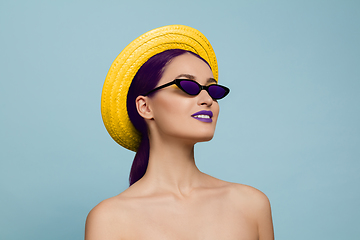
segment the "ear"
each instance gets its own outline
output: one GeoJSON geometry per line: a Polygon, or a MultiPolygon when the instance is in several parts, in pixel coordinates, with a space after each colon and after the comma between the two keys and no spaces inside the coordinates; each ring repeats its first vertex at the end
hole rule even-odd
{"type": "Polygon", "coordinates": [[[136,103],[136,107],[139,114],[139,115],[145,119],[149,119],[149,120],[153,119],[153,117],[151,109],[149,106],[149,98],[145,96],[141,96],[141,95],[137,97],[135,101],[136,103]]]}

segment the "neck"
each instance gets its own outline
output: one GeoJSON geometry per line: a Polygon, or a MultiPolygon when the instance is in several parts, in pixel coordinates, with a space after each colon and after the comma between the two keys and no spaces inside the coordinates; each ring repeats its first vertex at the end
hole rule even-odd
{"type": "Polygon", "coordinates": [[[179,139],[153,140],[150,135],[150,155],[147,170],[144,176],[141,180],[152,189],[153,187],[157,191],[169,191],[181,195],[191,191],[195,187],[199,184],[200,178],[202,174],[198,169],[195,163],[194,156],[194,144],[186,143],[179,141],[179,139]]]}

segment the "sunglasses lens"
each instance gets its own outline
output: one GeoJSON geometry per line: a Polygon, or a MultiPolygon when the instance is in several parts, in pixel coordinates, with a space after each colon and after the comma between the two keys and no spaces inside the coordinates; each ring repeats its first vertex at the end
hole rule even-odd
{"type": "Polygon", "coordinates": [[[199,93],[200,89],[199,87],[195,82],[191,81],[183,80],[185,81],[180,81],[180,84],[182,88],[187,94],[192,95],[197,95],[199,93]]]}
{"type": "Polygon", "coordinates": [[[227,91],[224,87],[217,85],[213,84],[215,85],[210,85],[208,89],[208,91],[210,95],[213,99],[220,99],[226,96],[228,92],[227,91]]]}

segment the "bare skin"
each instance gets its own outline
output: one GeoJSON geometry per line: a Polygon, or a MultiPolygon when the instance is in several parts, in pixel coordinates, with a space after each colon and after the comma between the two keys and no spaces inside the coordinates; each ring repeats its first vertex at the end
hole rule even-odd
{"type": "MultiPolygon", "coordinates": [[[[149,163],[145,176],[119,195],[103,201],[99,204],[89,213],[86,223],[85,240],[110,240],[155,239],[198,240],[203,239],[246,240],[273,240],[274,236],[269,201],[263,193],[249,186],[222,181],[201,172],[196,166],[194,158],[194,146],[197,142],[210,140],[214,133],[219,110],[218,103],[211,98],[206,91],[201,91],[199,95],[191,98],[176,87],[163,88],[151,98],[141,96],[137,97],[137,106],[139,114],[145,119],[150,130],[150,152],[149,163]],[[212,123],[207,123],[195,119],[190,116],[199,110],[208,110],[213,112],[212,123]]],[[[158,85],[169,82],[182,74],[187,74],[195,77],[200,84],[206,85],[213,76],[208,66],[201,60],[189,54],[185,54],[175,58],[168,64],[158,85]]]]}

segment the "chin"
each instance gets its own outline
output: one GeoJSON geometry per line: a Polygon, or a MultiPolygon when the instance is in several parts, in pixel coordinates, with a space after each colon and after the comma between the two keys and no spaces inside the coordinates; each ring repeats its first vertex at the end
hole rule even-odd
{"type": "Polygon", "coordinates": [[[186,140],[184,141],[189,143],[187,144],[191,144],[195,145],[197,143],[201,142],[205,142],[209,141],[213,138],[214,134],[198,134],[195,136],[192,134],[191,136],[187,135],[178,136],[179,140],[180,139],[186,140]]]}
{"type": "Polygon", "coordinates": [[[212,140],[212,139],[214,135],[215,134],[211,134],[211,135],[202,136],[198,138],[196,142],[206,142],[212,140]]]}

